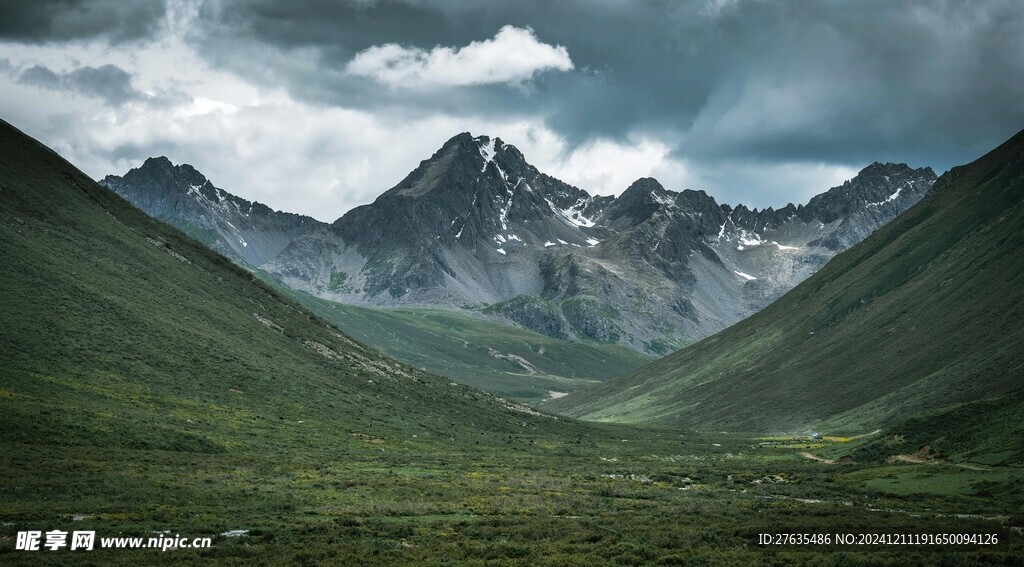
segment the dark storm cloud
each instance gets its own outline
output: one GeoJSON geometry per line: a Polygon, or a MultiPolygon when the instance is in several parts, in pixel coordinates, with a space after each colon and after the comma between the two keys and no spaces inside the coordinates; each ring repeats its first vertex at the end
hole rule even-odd
{"type": "MultiPolygon", "coordinates": [[[[857,166],[876,160],[906,161],[942,169],[980,154],[1024,126],[1024,3],[1017,0],[958,1],[954,0],[721,0],[667,1],[586,0],[485,2],[460,0],[203,0],[187,30],[187,44],[212,64],[272,89],[284,88],[297,99],[317,105],[362,109],[393,120],[418,119],[440,113],[455,116],[540,120],[575,145],[601,137],[629,143],[628,134],[649,134],[672,145],[676,156],[711,167],[726,167],[729,162],[819,162],[857,166]],[[406,49],[458,48],[492,38],[505,25],[531,30],[540,44],[565,47],[574,68],[540,71],[525,81],[412,89],[345,72],[353,57],[371,47],[394,43],[406,49]]],[[[160,2],[51,0],[32,2],[0,0],[0,40],[45,43],[92,38],[113,42],[159,36],[166,7],[160,2]]],[[[23,80],[103,98],[111,104],[139,98],[128,75],[97,66],[91,75],[64,76],[44,68],[27,73],[23,80]]],[[[188,2],[172,4],[174,14],[186,9],[188,2]]]]}
{"type": "Polygon", "coordinates": [[[944,168],[994,146],[1024,126],[1024,3],[998,2],[789,2],[783,10],[775,3],[747,3],[742,11],[725,16],[741,71],[735,77],[717,83],[690,132],[694,138],[684,148],[693,155],[736,154],[769,160],[803,158],[853,163],[876,159],[895,159],[928,163],[944,168]]]}
{"type": "Polygon", "coordinates": [[[98,67],[81,67],[66,73],[58,73],[42,65],[35,65],[21,72],[18,78],[19,82],[54,90],[64,90],[99,99],[112,106],[120,105],[133,100],[146,99],[145,95],[137,90],[132,84],[132,79],[129,73],[117,66],[108,64],[98,67]]]}
{"type": "MultiPolygon", "coordinates": [[[[463,21],[426,3],[309,0],[285,5],[272,1],[214,1],[203,2],[192,38],[205,57],[227,68],[268,84],[286,84],[293,95],[312,102],[386,111],[395,117],[421,115],[424,110],[494,115],[498,114],[535,113],[540,95],[536,90],[545,84],[547,77],[538,77],[528,91],[503,86],[487,85],[412,93],[393,89],[367,78],[345,74],[345,67],[357,53],[373,46],[391,43],[428,49],[440,45],[456,47],[491,38],[505,23],[463,26],[463,21]],[[261,58],[261,65],[254,69],[251,62],[255,53],[261,58]]],[[[551,44],[545,37],[539,40],[551,44]]]]}
{"type": "Polygon", "coordinates": [[[946,167],[998,142],[1024,126],[1024,3],[1014,0],[980,2],[875,0],[848,2],[813,0],[759,1],[636,2],[580,0],[489,3],[444,1],[330,1],[211,0],[203,4],[194,38],[204,55],[224,66],[274,84],[286,84],[293,94],[310,101],[398,113],[432,110],[459,114],[544,116],[549,124],[575,144],[597,136],[620,138],[631,132],[652,132],[673,140],[680,154],[693,159],[810,160],[858,164],[877,159],[909,160],[946,167]],[[358,51],[388,42],[427,50],[437,45],[459,47],[491,37],[503,25],[532,28],[540,42],[566,47],[576,67],[573,72],[544,74],[523,90],[499,84],[410,94],[343,73],[346,65],[358,51]],[[252,59],[259,56],[261,63],[254,71],[252,59]]]}
{"type": "Polygon", "coordinates": [[[33,43],[52,42],[103,37],[114,43],[146,37],[152,33],[164,15],[164,2],[145,0],[0,0],[0,39],[33,43]]]}

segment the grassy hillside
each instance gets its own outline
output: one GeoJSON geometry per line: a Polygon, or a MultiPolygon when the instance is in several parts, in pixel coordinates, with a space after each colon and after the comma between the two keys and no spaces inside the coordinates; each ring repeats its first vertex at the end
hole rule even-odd
{"type": "Polygon", "coordinates": [[[217,564],[316,565],[484,565],[730,565],[760,562],[809,565],[1012,564],[1024,553],[1024,542],[1009,528],[1023,524],[1019,477],[1005,470],[964,472],[943,467],[830,467],[799,457],[805,443],[766,444],[744,437],[558,420],[378,356],[184,234],[148,218],[9,125],[0,121],[0,259],[4,267],[0,308],[0,564],[217,564]],[[998,533],[1000,546],[841,547],[758,549],[756,535],[781,528],[801,532],[848,531],[998,533]],[[30,530],[96,531],[97,550],[16,551],[16,533],[30,530]],[[101,549],[101,537],[138,537],[146,540],[159,534],[214,538],[206,549],[101,549]]]}
{"type": "MultiPolygon", "coordinates": [[[[943,175],[929,197],[858,245],[833,259],[820,271],[760,313],[716,335],[625,376],[550,403],[547,408],[592,420],[655,423],[750,431],[796,431],[813,426],[852,431],[899,423],[921,412],[954,412],[964,404],[982,399],[1020,416],[1019,403],[1006,396],[1024,389],[1024,217],[1024,136],[1023,132],[981,159],[943,175]]],[[[1024,434],[1019,426],[1000,431],[999,440],[1019,447],[1024,434]]],[[[949,419],[950,428],[964,426],[949,419]]],[[[935,437],[945,433],[932,427],[935,437]]]]}
{"type": "Polygon", "coordinates": [[[443,310],[415,309],[376,309],[346,305],[321,299],[268,280],[277,290],[364,344],[400,361],[507,398],[530,403],[550,398],[552,393],[567,393],[627,372],[651,361],[653,357],[617,345],[563,341],[523,329],[443,310]]]}

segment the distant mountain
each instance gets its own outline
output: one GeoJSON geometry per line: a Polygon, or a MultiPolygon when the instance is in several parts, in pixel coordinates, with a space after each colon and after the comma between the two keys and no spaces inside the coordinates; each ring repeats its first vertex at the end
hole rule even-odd
{"type": "Polygon", "coordinates": [[[276,222],[247,222],[246,206],[223,205],[234,198],[214,188],[199,192],[192,168],[184,165],[175,186],[143,180],[169,179],[170,164],[154,159],[121,178],[108,177],[103,183],[158,218],[216,231],[219,249],[228,249],[295,288],[344,303],[384,306],[420,306],[475,310],[554,337],[617,343],[660,355],[716,332],[764,307],[819,268],[836,253],[859,241],[920,199],[935,180],[933,171],[892,164],[872,164],[851,180],[799,206],[761,210],[721,205],[702,191],[669,191],[653,179],[639,179],[618,197],[595,196],[540,172],[517,149],[498,139],[464,133],[453,137],[435,154],[371,204],[355,208],[328,226],[300,217],[272,217],[276,222]],[[259,254],[243,255],[256,241],[259,254]]]}
{"type": "Polygon", "coordinates": [[[214,186],[206,177],[187,164],[174,166],[166,157],[149,158],[141,167],[131,170],[122,177],[109,175],[99,182],[152,216],[178,228],[239,263],[256,267],[276,257],[292,240],[323,227],[324,223],[302,215],[274,211],[265,205],[240,198],[214,186]]]}
{"type": "MultiPolygon", "coordinates": [[[[866,430],[895,423],[893,444],[905,438],[910,453],[925,445],[961,452],[965,459],[975,458],[983,448],[994,461],[1024,462],[1024,278],[1024,136],[1024,131],[972,164],[955,168],[940,177],[922,202],[842,254],[770,306],[722,332],[627,375],[551,402],[549,409],[592,420],[640,422],[747,431],[793,431],[814,426],[866,430]]],[[[841,211],[824,198],[814,203],[841,216],[841,211]]]]}

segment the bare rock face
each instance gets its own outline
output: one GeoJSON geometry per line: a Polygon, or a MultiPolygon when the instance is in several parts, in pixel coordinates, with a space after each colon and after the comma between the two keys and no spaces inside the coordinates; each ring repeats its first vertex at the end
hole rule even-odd
{"type": "Polygon", "coordinates": [[[560,338],[618,343],[660,355],[703,338],[763,308],[817,270],[835,254],[853,245],[921,199],[936,181],[930,168],[912,169],[903,164],[871,164],[849,181],[811,199],[807,204],[760,210],[722,204],[702,191],[671,191],[652,178],[638,179],[618,197],[595,196],[536,170],[517,149],[498,139],[464,133],[457,135],[373,203],[353,209],[329,225],[296,215],[277,213],[219,190],[188,165],[173,166],[164,158],[153,159],[122,177],[107,177],[103,183],[155,217],[215,237],[211,245],[238,261],[265,270],[292,286],[338,302],[382,306],[424,306],[468,310],[560,338]]]}

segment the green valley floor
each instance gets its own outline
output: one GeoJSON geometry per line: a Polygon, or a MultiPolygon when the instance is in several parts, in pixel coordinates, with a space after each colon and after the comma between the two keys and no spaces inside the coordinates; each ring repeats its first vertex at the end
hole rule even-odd
{"type": "Polygon", "coordinates": [[[835,458],[867,439],[786,437],[770,438],[731,434],[699,435],[662,430],[566,424],[566,436],[525,427],[520,435],[376,436],[373,431],[316,433],[313,424],[287,420],[272,425],[276,433],[218,453],[17,444],[0,456],[4,476],[0,562],[9,565],[48,563],[167,564],[213,559],[222,564],[613,565],[805,565],[1014,564],[1024,555],[1021,477],[1019,469],[954,465],[931,461],[835,465],[835,458]],[[133,550],[121,549],[14,551],[13,533],[24,530],[96,531],[97,543],[103,537],[214,536],[208,549],[133,550]],[[997,545],[799,545],[759,546],[757,537],[761,534],[997,534],[997,545]],[[244,529],[244,536],[218,535],[244,529]]]}

